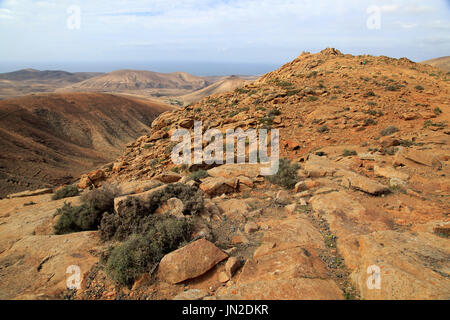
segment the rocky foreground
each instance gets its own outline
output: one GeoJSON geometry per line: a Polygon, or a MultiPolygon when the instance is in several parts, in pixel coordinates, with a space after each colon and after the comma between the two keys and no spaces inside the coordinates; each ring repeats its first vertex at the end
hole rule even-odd
{"type": "Polygon", "coordinates": [[[123,157],[99,170],[83,176],[77,186],[81,189],[97,188],[112,182],[120,190],[115,197],[112,217],[124,218],[133,198],[145,204],[170,185],[185,186],[198,191],[200,205],[196,215],[191,214],[182,195],[164,200],[152,211],[154,215],[166,215],[194,223],[190,239],[162,257],[158,264],[139,275],[128,285],[119,285],[109,277],[103,260],[111,248],[121,243],[117,240],[103,241],[104,229],[55,235],[54,227],[60,217],[54,212],[66,202],[79,205],[80,197],[53,200],[47,190],[15,195],[0,201],[0,299],[37,299],[60,298],[89,299],[444,299],[450,299],[449,184],[449,95],[448,76],[431,67],[415,64],[406,59],[344,55],[332,48],[317,54],[304,54],[289,64],[236,91],[211,97],[191,106],[161,115],[152,125],[152,132],[129,145],[123,157]],[[170,134],[177,128],[192,129],[195,120],[202,120],[205,128],[279,128],[282,145],[281,155],[297,165],[292,189],[273,184],[259,174],[261,165],[224,165],[206,168],[175,166],[170,162],[170,134]],[[79,265],[83,277],[80,290],[66,289],[67,269],[71,265],[79,265]],[[375,270],[379,270],[379,283],[373,282],[375,270]]]}

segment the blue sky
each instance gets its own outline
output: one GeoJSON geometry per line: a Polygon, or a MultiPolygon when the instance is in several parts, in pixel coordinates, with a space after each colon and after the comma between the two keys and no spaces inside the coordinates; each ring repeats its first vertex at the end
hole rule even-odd
{"type": "Polygon", "coordinates": [[[293,59],[303,51],[316,52],[326,47],[335,47],[345,53],[383,55],[408,58],[418,61],[450,54],[450,0],[227,0],[89,0],[59,0],[55,1],[9,0],[0,0],[0,37],[2,41],[0,53],[0,71],[10,71],[21,66],[56,67],[71,69],[111,69],[128,67],[168,65],[173,62],[191,63],[191,67],[199,63],[223,63],[237,66],[243,63],[258,65],[280,65],[293,59]],[[74,17],[67,11],[72,4],[81,9],[79,28],[72,29],[67,26],[67,20],[74,17]],[[373,17],[374,11],[368,12],[368,8],[375,5],[380,17],[379,29],[368,28],[367,21],[373,17]]]}

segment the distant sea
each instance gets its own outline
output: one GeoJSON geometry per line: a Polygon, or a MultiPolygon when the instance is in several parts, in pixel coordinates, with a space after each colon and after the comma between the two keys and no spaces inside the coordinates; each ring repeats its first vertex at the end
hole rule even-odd
{"type": "Polygon", "coordinates": [[[0,73],[16,71],[22,69],[32,68],[39,70],[62,70],[70,72],[109,72],[121,69],[130,69],[143,70],[166,73],[182,71],[199,76],[214,76],[237,75],[261,75],[279,68],[282,64],[245,63],[239,63],[189,62],[75,62],[35,62],[23,62],[5,63],[0,62],[0,73]]]}

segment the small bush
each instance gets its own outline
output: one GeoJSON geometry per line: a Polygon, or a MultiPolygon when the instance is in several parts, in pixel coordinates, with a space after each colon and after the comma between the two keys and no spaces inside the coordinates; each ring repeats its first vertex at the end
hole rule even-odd
{"type": "Polygon", "coordinates": [[[317,132],[322,133],[329,132],[329,128],[325,125],[320,127],[317,129],[317,132]]]}
{"type": "Polygon", "coordinates": [[[272,117],[281,115],[281,111],[276,108],[275,108],[271,110],[270,110],[268,114],[268,117],[272,117]]]}
{"type": "Polygon", "coordinates": [[[353,150],[350,150],[346,149],[342,152],[344,153],[342,154],[344,157],[355,156],[357,155],[357,152],[353,150]]]}
{"type": "Polygon", "coordinates": [[[389,126],[387,127],[381,131],[381,135],[384,136],[388,136],[393,134],[399,131],[399,129],[397,127],[393,126],[389,126]]]}
{"type": "Polygon", "coordinates": [[[298,176],[297,172],[300,168],[298,164],[296,163],[291,164],[290,160],[286,159],[280,159],[279,165],[279,169],[277,173],[271,176],[266,176],[266,179],[271,183],[279,185],[288,189],[292,189],[299,180],[299,176],[298,176]]]}
{"type": "Polygon", "coordinates": [[[420,91],[424,90],[424,87],[420,85],[416,85],[418,86],[415,86],[415,89],[420,91]]]}
{"type": "Polygon", "coordinates": [[[100,225],[100,236],[103,241],[114,239],[121,241],[126,239],[133,234],[145,234],[154,224],[156,218],[153,213],[164,203],[171,198],[178,198],[183,202],[184,206],[183,215],[196,215],[201,213],[204,207],[203,195],[202,191],[194,187],[179,183],[167,185],[165,188],[153,192],[147,201],[143,202],[135,198],[129,197],[124,204],[120,214],[105,214],[100,225]]]}
{"type": "Polygon", "coordinates": [[[434,108],[433,113],[434,111],[435,115],[438,115],[442,113],[442,111],[439,107],[435,107],[437,108],[434,108]]]}
{"type": "Polygon", "coordinates": [[[122,285],[131,285],[139,274],[147,272],[162,259],[165,254],[177,249],[180,244],[188,241],[191,233],[191,224],[186,220],[168,216],[159,216],[154,219],[154,223],[145,234],[134,234],[126,241],[112,250],[106,264],[106,271],[109,277],[116,282],[122,285]]]}
{"type": "Polygon", "coordinates": [[[57,200],[70,197],[74,197],[79,195],[79,191],[77,187],[74,185],[68,185],[70,186],[66,186],[59,190],[55,192],[56,193],[52,196],[52,200],[57,200]]]}
{"type": "Polygon", "coordinates": [[[306,100],[308,102],[313,102],[318,100],[319,99],[315,96],[308,96],[306,100]]]}
{"type": "Polygon", "coordinates": [[[398,87],[393,85],[390,85],[386,87],[386,91],[398,91],[398,87]]]}
{"type": "Polygon", "coordinates": [[[57,210],[56,214],[61,215],[54,227],[54,232],[58,235],[84,231],[95,230],[97,229],[100,223],[102,216],[102,212],[95,208],[95,207],[84,204],[80,206],[74,207],[65,202],[63,207],[57,210]]]}
{"type": "Polygon", "coordinates": [[[194,180],[199,182],[200,180],[205,178],[209,176],[209,174],[204,170],[199,170],[190,174],[189,179],[190,180],[194,180]]]}
{"type": "Polygon", "coordinates": [[[102,219],[103,213],[108,212],[113,212],[114,206],[114,199],[119,193],[118,189],[114,186],[106,185],[101,188],[92,190],[82,195],[81,199],[83,203],[81,206],[72,207],[70,204],[64,203],[63,207],[57,210],[56,214],[60,216],[54,228],[55,234],[65,234],[69,233],[93,230],[97,230],[102,219]]]}
{"type": "Polygon", "coordinates": [[[104,185],[103,187],[98,189],[94,189],[82,195],[81,199],[83,203],[93,207],[97,209],[102,212],[112,212],[114,208],[114,198],[120,194],[119,190],[116,186],[112,185],[104,185]]]}

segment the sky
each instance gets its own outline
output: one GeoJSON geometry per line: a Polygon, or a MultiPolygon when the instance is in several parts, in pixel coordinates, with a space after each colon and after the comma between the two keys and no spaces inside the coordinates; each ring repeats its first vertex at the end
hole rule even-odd
{"type": "Polygon", "coordinates": [[[143,69],[165,72],[185,71],[197,74],[254,74],[263,73],[292,60],[304,51],[317,52],[327,47],[335,47],[344,53],[359,54],[384,55],[398,58],[405,57],[415,61],[450,55],[450,0],[125,0],[57,0],[53,1],[11,0],[0,0],[0,73],[30,67],[42,69],[62,69],[70,71],[109,71],[126,68],[143,69]]]}

